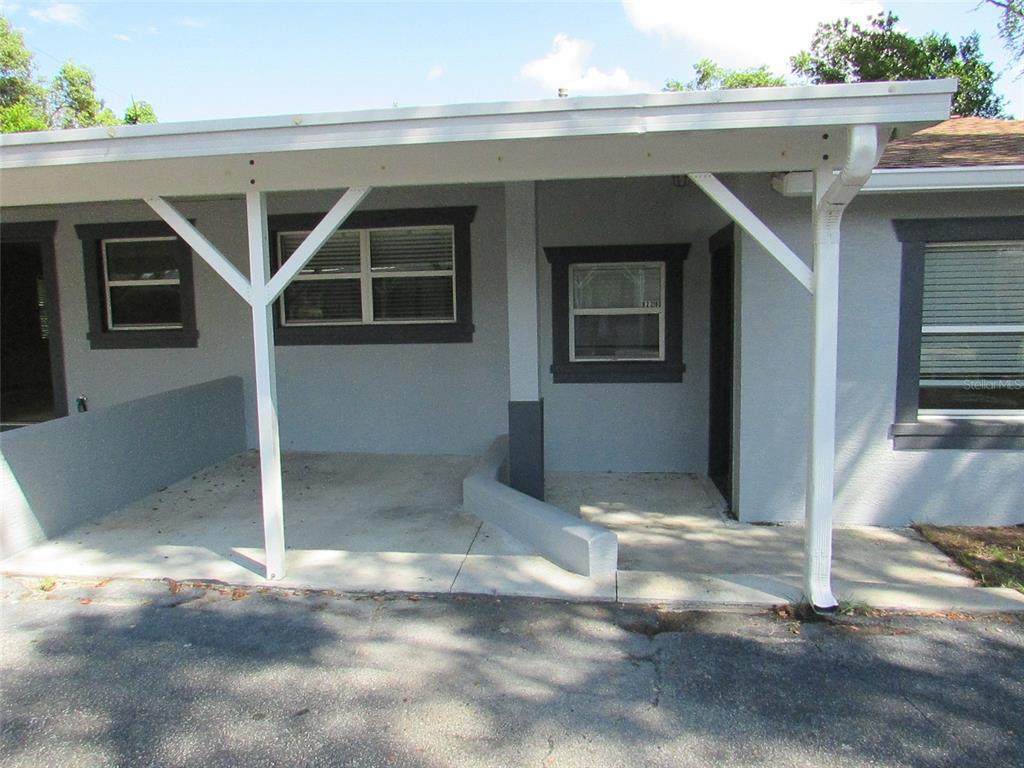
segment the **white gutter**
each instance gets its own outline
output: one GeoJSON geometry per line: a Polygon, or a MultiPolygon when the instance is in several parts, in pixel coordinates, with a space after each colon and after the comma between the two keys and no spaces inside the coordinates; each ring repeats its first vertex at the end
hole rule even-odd
{"type": "MultiPolygon", "coordinates": [[[[999,190],[1024,188],[1024,164],[1018,165],[943,167],[936,168],[876,169],[862,189],[862,193],[886,193],[999,190]]],[[[798,171],[777,175],[772,179],[772,187],[784,197],[805,197],[811,195],[813,186],[813,172],[798,171]]]]}
{"type": "Polygon", "coordinates": [[[745,89],[723,91],[548,100],[255,118],[99,128],[0,136],[0,169],[139,160],[151,160],[327,149],[590,136],[637,135],[674,132],[892,124],[909,127],[934,124],[936,113],[945,109],[956,86],[956,80],[938,80],[745,89]]]}
{"type": "Polygon", "coordinates": [[[855,126],[851,128],[846,162],[836,176],[828,165],[819,167],[814,174],[815,197],[812,221],[814,254],[813,265],[813,323],[811,389],[811,415],[808,451],[805,509],[805,555],[804,594],[814,608],[829,611],[838,605],[831,588],[832,526],[834,491],[839,295],[840,222],[845,209],[869,178],[884,146],[884,140],[874,126],[855,126]]]}

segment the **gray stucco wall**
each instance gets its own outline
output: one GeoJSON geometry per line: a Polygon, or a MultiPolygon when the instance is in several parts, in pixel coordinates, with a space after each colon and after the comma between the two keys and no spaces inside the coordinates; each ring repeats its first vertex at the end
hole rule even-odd
{"type": "MultiPolygon", "coordinates": [[[[894,451],[888,433],[894,417],[897,359],[900,247],[889,221],[893,218],[1019,214],[1024,204],[1024,194],[995,193],[859,196],[848,209],[842,224],[835,519],[838,525],[868,524],[904,525],[912,521],[1006,524],[1024,522],[1024,458],[1020,451],[962,450],[894,451]]],[[[746,234],[741,241],[741,316],[738,507],[743,520],[796,521],[803,519],[810,357],[810,295],[746,234]]],[[[808,199],[784,199],[771,190],[768,177],[729,178],[729,184],[740,197],[805,258],[811,254],[808,199]]]]}
{"type": "MultiPolygon", "coordinates": [[[[286,450],[478,454],[507,429],[508,392],[503,189],[495,186],[375,190],[362,207],[366,209],[476,205],[477,211],[472,227],[472,280],[475,335],[472,344],[279,346],[276,351],[282,447],[286,450]]],[[[89,345],[81,244],[74,231],[74,224],[156,219],[145,203],[123,203],[4,209],[3,221],[57,220],[56,250],[69,400],[73,410],[75,396],[86,395],[94,409],[226,375],[240,376],[244,383],[248,446],[256,446],[250,317],[248,308],[199,257],[194,256],[195,296],[199,342],[195,349],[93,350],[89,345]]],[[[177,207],[244,273],[248,273],[244,202],[240,200],[185,201],[177,207]]],[[[337,200],[337,193],[271,194],[267,205],[271,214],[325,211],[337,200]]]]}
{"type": "Polygon", "coordinates": [[[241,379],[229,377],[111,406],[4,433],[0,438],[0,507],[3,511],[0,527],[0,558],[7,557],[35,543],[54,536],[97,515],[106,513],[155,491],[213,463],[244,450],[245,434],[241,379]]]}
{"type": "MultiPolygon", "coordinates": [[[[473,344],[281,347],[276,350],[283,448],[295,450],[478,454],[507,427],[508,377],[504,197],[500,186],[474,185],[461,187],[375,190],[364,205],[371,209],[475,204],[478,213],[472,226],[474,335],[473,344]]],[[[707,471],[709,237],[729,219],[694,186],[656,178],[537,183],[539,246],[689,242],[692,247],[684,269],[684,379],[674,384],[552,384],[550,271],[542,250],[538,250],[541,376],[548,470],[707,471]]],[[[1012,522],[1024,520],[1024,459],[1019,453],[991,451],[893,451],[888,434],[894,407],[900,250],[889,222],[892,217],[1018,214],[1024,202],[1020,193],[859,196],[844,218],[841,287],[837,487],[837,523],[903,524],[911,520],[1012,522]]],[[[803,514],[811,297],[748,236],[739,237],[738,314],[735,465],[736,503],[743,520],[798,521],[803,514]]],[[[142,202],[3,210],[4,221],[58,220],[57,253],[69,401],[84,393],[96,408],[227,375],[242,377],[249,446],[255,445],[249,310],[199,258],[194,263],[199,346],[195,349],[98,351],[89,349],[81,252],[73,224],[155,218],[142,202]]],[[[786,199],[771,190],[768,176],[729,177],[724,180],[800,254],[810,255],[809,199],[786,199]]],[[[242,200],[184,202],[180,207],[245,272],[247,268],[242,200]]],[[[326,211],[332,194],[271,195],[270,213],[326,211]]]]}
{"type": "Polygon", "coordinates": [[[540,306],[541,392],[545,402],[545,436],[547,468],[551,470],[586,471],[649,471],[705,472],[707,468],[709,325],[709,237],[729,221],[693,184],[674,185],[669,178],[542,183],[538,188],[538,226],[541,251],[538,255],[540,306]],[[686,369],[681,383],[611,384],[554,384],[551,372],[551,271],[542,247],[588,245],[690,242],[693,243],[683,271],[683,359],[686,369]]]}

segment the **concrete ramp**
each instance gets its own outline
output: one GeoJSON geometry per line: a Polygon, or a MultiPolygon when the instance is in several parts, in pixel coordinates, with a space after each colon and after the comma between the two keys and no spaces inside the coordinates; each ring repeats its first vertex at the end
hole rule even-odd
{"type": "Polygon", "coordinates": [[[496,526],[533,548],[546,559],[566,570],[589,577],[611,576],[616,573],[618,561],[618,541],[615,533],[563,510],[514,490],[501,481],[508,454],[508,437],[502,436],[497,439],[463,480],[463,508],[483,520],[496,526]]]}

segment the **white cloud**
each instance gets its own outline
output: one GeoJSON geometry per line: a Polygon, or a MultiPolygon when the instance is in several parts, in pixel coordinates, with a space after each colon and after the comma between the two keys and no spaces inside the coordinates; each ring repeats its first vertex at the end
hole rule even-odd
{"type": "Polygon", "coordinates": [[[0,0],[0,14],[7,15],[13,14],[19,10],[21,6],[15,2],[7,2],[4,0],[0,0]]]}
{"type": "Polygon", "coordinates": [[[83,21],[81,10],[78,6],[68,3],[55,3],[43,8],[34,8],[28,12],[31,17],[43,22],[64,25],[80,26],[83,21]]]}
{"type": "Polygon", "coordinates": [[[157,26],[153,25],[148,25],[145,30],[149,34],[158,34],[159,30],[157,26]]]}
{"type": "Polygon", "coordinates": [[[545,57],[528,62],[522,67],[520,73],[523,77],[541,82],[550,92],[553,97],[559,88],[567,88],[570,96],[582,93],[635,92],[652,90],[648,84],[635,80],[620,66],[610,71],[603,71],[593,66],[586,66],[595,45],[587,40],[576,39],[562,33],[555,36],[551,50],[545,57]]]}
{"type": "Polygon", "coordinates": [[[788,58],[808,47],[818,23],[846,17],[863,22],[868,15],[882,12],[883,8],[879,0],[788,0],[784,3],[767,2],[763,0],[736,0],[732,2],[700,3],[675,0],[623,0],[625,11],[632,25],[640,31],[660,36],[664,39],[675,38],[693,46],[699,57],[707,56],[726,66],[736,67],[766,64],[780,72],[789,72],[788,58]]]}
{"type": "Polygon", "coordinates": [[[124,34],[116,33],[112,35],[113,39],[123,42],[131,42],[133,38],[124,34]]]}
{"type": "Polygon", "coordinates": [[[428,80],[436,80],[442,77],[445,71],[443,66],[439,64],[436,64],[430,68],[426,76],[428,80]]]}
{"type": "Polygon", "coordinates": [[[175,23],[179,26],[192,29],[204,29],[209,25],[209,21],[205,18],[193,17],[181,17],[175,20],[175,23]]]}

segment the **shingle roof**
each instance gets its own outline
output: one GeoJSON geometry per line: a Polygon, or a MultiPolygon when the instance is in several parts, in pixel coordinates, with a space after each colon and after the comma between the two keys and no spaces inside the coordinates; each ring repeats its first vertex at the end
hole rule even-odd
{"type": "Polygon", "coordinates": [[[1004,120],[969,117],[957,117],[918,132],[908,137],[890,142],[879,164],[878,168],[905,168],[995,165],[1024,165],[1024,120],[1004,120]]]}

